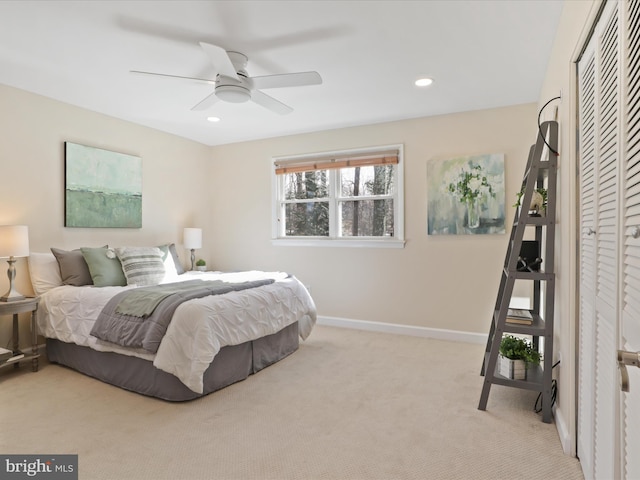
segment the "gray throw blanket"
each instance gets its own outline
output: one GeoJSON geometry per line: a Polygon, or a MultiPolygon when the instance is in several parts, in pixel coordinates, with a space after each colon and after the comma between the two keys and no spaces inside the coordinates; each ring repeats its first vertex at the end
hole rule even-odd
{"type": "Polygon", "coordinates": [[[91,331],[92,335],[102,340],[126,347],[141,348],[152,353],[156,352],[172,318],[174,312],[179,305],[185,301],[210,295],[218,295],[230,292],[252,288],[273,283],[274,279],[266,279],[237,283],[227,283],[220,281],[210,281],[196,280],[127,290],[117,294],[109,300],[98,317],[91,331]]]}

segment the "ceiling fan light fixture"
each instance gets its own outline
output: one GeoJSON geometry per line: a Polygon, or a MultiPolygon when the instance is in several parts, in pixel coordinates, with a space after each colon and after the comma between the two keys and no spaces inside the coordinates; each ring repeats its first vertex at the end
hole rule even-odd
{"type": "Polygon", "coordinates": [[[250,90],[242,86],[238,85],[218,85],[215,90],[216,96],[220,99],[227,102],[234,103],[242,103],[246,102],[250,100],[251,96],[250,90]]]}

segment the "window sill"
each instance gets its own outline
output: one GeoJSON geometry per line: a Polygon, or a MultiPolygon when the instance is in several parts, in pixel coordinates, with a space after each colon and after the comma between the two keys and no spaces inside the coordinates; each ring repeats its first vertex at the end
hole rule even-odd
{"type": "Polygon", "coordinates": [[[299,239],[279,238],[277,239],[272,239],[272,245],[277,246],[292,246],[315,247],[340,247],[363,248],[404,248],[405,240],[391,239],[381,240],[375,239],[299,239]]]}

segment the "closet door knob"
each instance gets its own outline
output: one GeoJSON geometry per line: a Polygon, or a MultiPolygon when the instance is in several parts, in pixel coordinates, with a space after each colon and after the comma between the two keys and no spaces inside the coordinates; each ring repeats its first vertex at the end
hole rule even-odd
{"type": "Polygon", "coordinates": [[[595,235],[596,231],[589,227],[586,232],[587,236],[595,235]]]}
{"type": "Polygon", "coordinates": [[[640,227],[638,226],[636,226],[632,228],[631,232],[631,236],[635,239],[639,238],[640,236],[640,227]]]}

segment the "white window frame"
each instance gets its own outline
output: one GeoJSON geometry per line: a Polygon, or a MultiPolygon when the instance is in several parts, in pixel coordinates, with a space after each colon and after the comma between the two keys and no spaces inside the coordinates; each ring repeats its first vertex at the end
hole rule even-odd
{"type": "MultiPolygon", "coordinates": [[[[272,244],[276,246],[348,247],[403,248],[405,244],[404,233],[404,165],[403,144],[373,147],[317,153],[302,155],[273,157],[271,161],[272,195],[272,244]],[[340,236],[339,214],[338,210],[340,202],[348,199],[341,196],[338,180],[340,169],[332,169],[328,170],[330,177],[329,215],[330,220],[329,237],[284,237],[283,226],[279,220],[283,212],[280,196],[283,192],[283,175],[276,175],[275,163],[282,161],[303,161],[307,159],[322,157],[328,157],[360,156],[389,150],[398,150],[398,161],[394,169],[395,176],[394,181],[395,193],[388,198],[393,198],[394,210],[394,237],[390,238],[378,237],[346,237],[340,236]]],[[[357,200],[366,200],[367,196],[357,197],[357,200]]]]}

